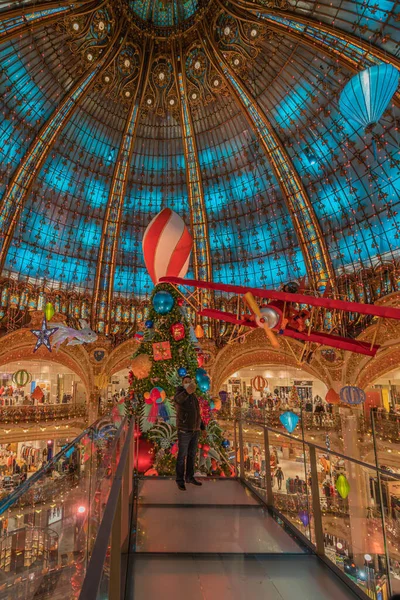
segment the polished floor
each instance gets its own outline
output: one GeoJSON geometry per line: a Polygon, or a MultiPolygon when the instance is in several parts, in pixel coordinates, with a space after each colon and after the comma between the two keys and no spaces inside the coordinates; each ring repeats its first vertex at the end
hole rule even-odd
{"type": "Polygon", "coordinates": [[[173,481],[148,479],[140,483],[137,519],[134,525],[133,543],[129,560],[126,598],[138,600],[188,600],[290,600],[342,600],[354,598],[345,585],[315,557],[309,554],[280,526],[238,481],[205,480],[201,488],[188,486],[187,492],[180,492],[173,481]]]}

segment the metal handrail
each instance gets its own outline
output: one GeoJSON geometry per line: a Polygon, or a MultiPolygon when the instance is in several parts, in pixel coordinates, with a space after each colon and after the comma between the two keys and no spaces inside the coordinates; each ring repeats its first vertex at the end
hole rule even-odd
{"type": "Polygon", "coordinates": [[[103,568],[116,515],[119,502],[121,501],[121,492],[123,476],[129,457],[129,453],[133,436],[135,422],[133,418],[130,423],[128,431],[110,492],[93,548],[83,584],[79,596],[79,600],[96,600],[103,574],[103,568]]]}
{"type": "Polygon", "coordinates": [[[81,439],[92,431],[96,429],[96,425],[103,419],[97,419],[93,424],[86,429],[60,451],[45,465],[37,471],[13,492],[1,501],[0,502],[0,515],[4,513],[9,508],[36,483],[59,461],[62,456],[74,447],[81,439]]]}
{"type": "Polygon", "coordinates": [[[245,416],[241,416],[240,419],[233,419],[236,420],[241,420],[244,422],[250,423],[255,426],[262,427],[273,433],[290,439],[291,441],[304,444],[317,450],[321,451],[325,454],[332,454],[345,460],[353,462],[363,467],[374,470],[387,477],[389,476],[400,481],[400,474],[393,473],[385,469],[383,469],[376,464],[366,463],[358,459],[346,455],[340,452],[323,447],[313,443],[302,437],[297,437],[283,431],[269,426],[264,422],[254,421],[245,416]]]}

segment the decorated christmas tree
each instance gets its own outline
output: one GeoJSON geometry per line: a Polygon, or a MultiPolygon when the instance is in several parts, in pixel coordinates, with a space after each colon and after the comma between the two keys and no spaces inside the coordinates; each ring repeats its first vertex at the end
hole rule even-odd
{"type": "MultiPolygon", "coordinates": [[[[210,381],[205,369],[202,368],[202,354],[186,311],[185,300],[174,287],[166,283],[158,283],[152,292],[147,318],[143,325],[143,330],[136,333],[135,338],[140,344],[132,359],[129,376],[130,383],[129,408],[137,417],[142,435],[154,444],[154,464],[151,474],[168,475],[174,474],[177,450],[177,436],[175,421],[174,395],[184,376],[188,374],[196,381],[202,419],[206,427],[199,442],[198,470],[206,474],[230,475],[231,471],[226,452],[229,443],[223,439],[222,431],[214,417],[218,403],[213,403],[209,397],[210,381]]],[[[160,249],[160,239],[156,239],[151,235],[150,243],[146,246],[149,233],[161,231],[165,239],[169,220],[173,219],[175,228],[169,236],[173,248],[178,244],[176,230],[183,224],[182,231],[185,226],[179,216],[168,209],[163,209],[148,226],[143,243],[146,265],[153,280],[157,281],[162,274],[155,275],[158,260],[166,265],[185,263],[187,268],[189,253],[184,260],[179,256],[168,256],[168,248],[162,248],[163,255],[160,261],[154,251],[160,249]]]]}

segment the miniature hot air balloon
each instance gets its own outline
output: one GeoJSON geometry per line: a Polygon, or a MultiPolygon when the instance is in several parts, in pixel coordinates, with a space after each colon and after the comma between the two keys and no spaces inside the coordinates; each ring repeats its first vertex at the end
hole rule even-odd
{"type": "Polygon", "coordinates": [[[161,277],[168,276],[184,277],[187,273],[192,245],[192,238],[187,227],[181,217],[169,208],[164,208],[161,212],[156,215],[146,228],[142,243],[144,259],[148,272],[154,284],[158,282],[161,277]]]}
{"type": "Polygon", "coordinates": [[[364,70],[352,77],[341,92],[339,103],[340,113],[348,120],[357,123],[365,128],[379,121],[390,102],[397,89],[399,81],[399,72],[396,68],[389,64],[379,64],[364,70]]]}
{"type": "Polygon", "coordinates": [[[286,429],[289,433],[292,433],[296,427],[299,421],[299,416],[291,411],[286,411],[286,412],[282,414],[279,418],[281,422],[286,429]]]}

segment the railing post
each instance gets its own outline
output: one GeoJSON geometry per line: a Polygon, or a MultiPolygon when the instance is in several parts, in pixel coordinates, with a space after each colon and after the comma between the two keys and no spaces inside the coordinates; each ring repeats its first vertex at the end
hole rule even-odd
{"type": "Polygon", "coordinates": [[[237,436],[237,430],[238,422],[235,416],[233,423],[234,427],[234,439],[233,443],[234,453],[234,459],[235,473],[237,477],[239,474],[237,456],[238,445],[237,436]]]}
{"type": "Polygon", "coordinates": [[[121,502],[122,503],[121,510],[121,553],[127,553],[129,550],[129,505],[130,501],[129,486],[129,479],[131,478],[131,474],[129,468],[129,456],[125,464],[124,469],[121,492],[122,493],[121,502]]]}
{"type": "Polygon", "coordinates": [[[238,422],[239,426],[239,448],[240,466],[240,470],[239,475],[241,479],[245,479],[244,462],[244,454],[243,437],[242,416],[241,411],[240,414],[240,418],[238,422]]]}
{"type": "Polygon", "coordinates": [[[122,508],[122,488],[121,488],[118,495],[118,499],[111,532],[111,542],[110,565],[109,588],[109,600],[120,600],[121,596],[121,530],[122,508]]]}
{"type": "Polygon", "coordinates": [[[274,503],[274,499],[272,485],[271,466],[270,461],[270,457],[269,434],[268,430],[264,425],[264,436],[265,458],[265,479],[267,502],[267,506],[272,508],[274,503]]]}
{"type": "Polygon", "coordinates": [[[316,455],[316,450],[313,445],[309,445],[309,450],[311,473],[311,482],[312,504],[314,523],[315,539],[316,551],[318,555],[325,555],[323,530],[321,510],[320,499],[319,494],[318,475],[316,455]]]}

